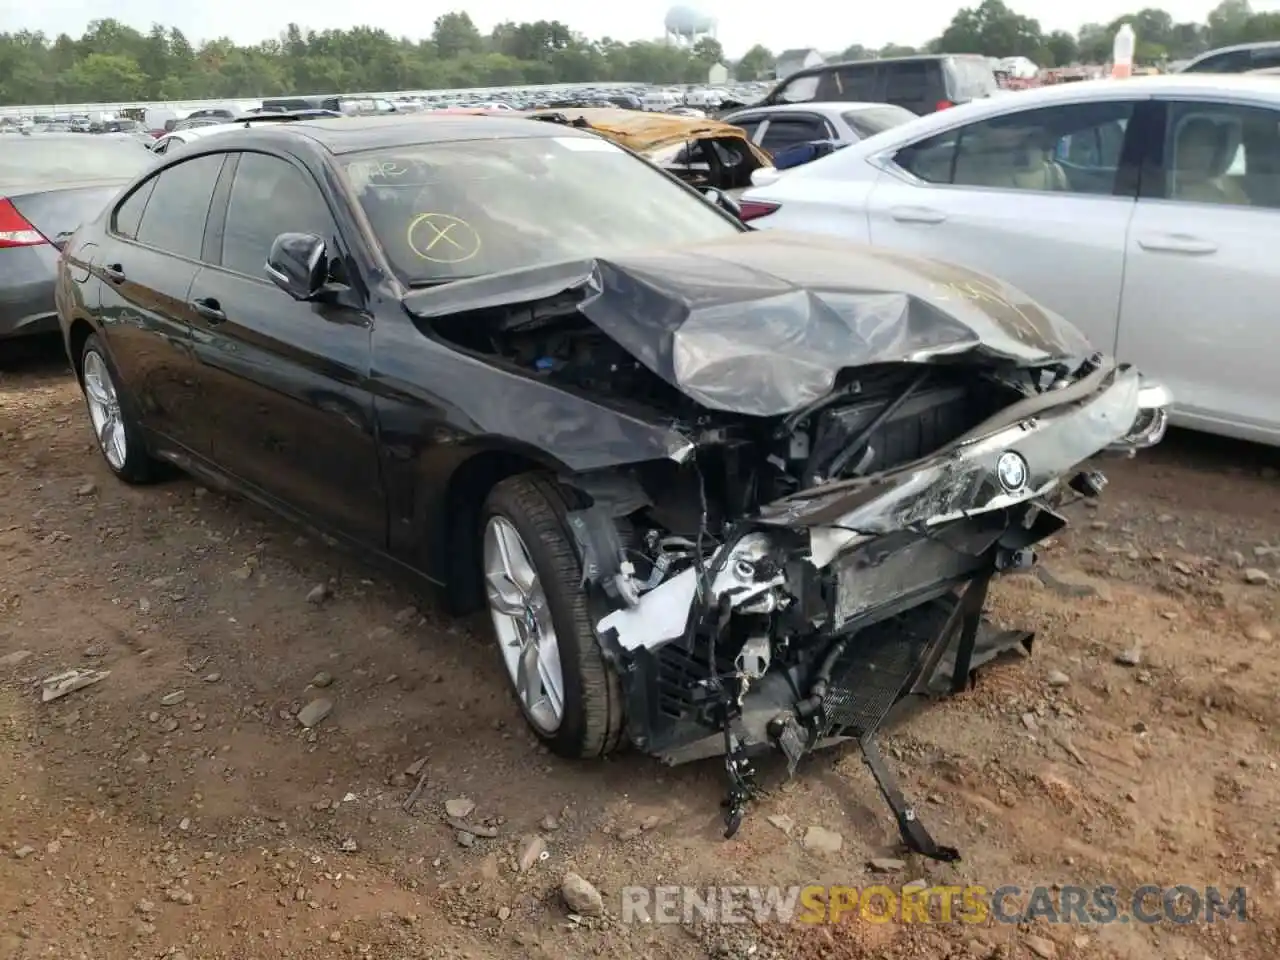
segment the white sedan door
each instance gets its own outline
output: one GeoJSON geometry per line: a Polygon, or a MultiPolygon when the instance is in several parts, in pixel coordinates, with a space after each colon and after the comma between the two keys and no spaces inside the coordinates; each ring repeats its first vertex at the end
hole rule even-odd
{"type": "Polygon", "coordinates": [[[1125,131],[1137,100],[1104,100],[1029,109],[975,122],[910,145],[881,160],[884,167],[869,195],[868,216],[870,243],[971,267],[1010,283],[1075,324],[1098,349],[1114,352],[1123,274],[1126,235],[1135,206],[1136,177],[1119,177],[1125,131]]]}
{"type": "Polygon", "coordinates": [[[1129,238],[1121,310],[1119,355],[1169,385],[1175,399],[1175,421],[1192,427],[1269,443],[1280,441],[1280,392],[1277,388],[1277,345],[1280,341],[1280,269],[1273,244],[1280,233],[1280,111],[1260,106],[1185,101],[1169,103],[1161,173],[1152,191],[1138,200],[1129,238]]]}

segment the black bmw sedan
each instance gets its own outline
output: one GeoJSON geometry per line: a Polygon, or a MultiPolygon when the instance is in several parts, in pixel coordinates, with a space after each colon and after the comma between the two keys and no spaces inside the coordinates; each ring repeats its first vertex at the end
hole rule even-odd
{"type": "Polygon", "coordinates": [[[973,669],[1028,635],[992,629],[983,615],[990,578],[1035,563],[1035,544],[1064,526],[1063,503],[1100,493],[1104,478],[1085,462],[1104,450],[1130,454],[1163,436],[1168,395],[1133,369],[1093,350],[1073,326],[990,276],[825,238],[749,231],[722,197],[705,197],[614,142],[563,123],[504,117],[424,114],[265,124],[200,140],[137,177],[64,247],[55,291],[62,330],[106,464],[124,483],[149,483],[166,463],[240,493],[441,588],[458,611],[486,606],[517,702],[537,736],[566,757],[601,756],[626,741],[669,763],[724,755],[731,833],[753,788],[751,755],[781,749],[792,767],[815,746],[857,738],[912,848],[946,860],[892,785],[872,739],[892,705],[908,696],[963,687],[973,669]]]}

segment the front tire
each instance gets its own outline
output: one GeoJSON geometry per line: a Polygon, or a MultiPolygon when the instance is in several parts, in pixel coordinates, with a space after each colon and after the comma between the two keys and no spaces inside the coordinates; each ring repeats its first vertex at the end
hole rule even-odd
{"type": "Polygon", "coordinates": [[[589,615],[580,562],[566,518],[577,498],[548,474],[525,473],[500,482],[491,491],[481,515],[482,559],[486,596],[496,636],[516,699],[535,734],[556,754],[569,758],[601,757],[617,749],[624,729],[623,697],[617,675],[602,655],[589,615]]]}
{"type": "Polygon", "coordinates": [[[87,337],[80,359],[81,383],[93,430],[103,457],[113,474],[130,484],[144,484],[154,482],[158,474],[158,465],[147,450],[145,440],[131,401],[122,388],[118,371],[98,336],[94,334],[87,337]]]}

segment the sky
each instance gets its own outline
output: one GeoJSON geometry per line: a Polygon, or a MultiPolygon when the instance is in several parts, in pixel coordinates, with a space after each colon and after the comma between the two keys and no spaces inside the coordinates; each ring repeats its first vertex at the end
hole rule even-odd
{"type": "MultiPolygon", "coordinates": [[[[659,38],[669,1],[624,0],[616,4],[591,0],[473,0],[427,5],[399,3],[368,7],[345,0],[276,0],[264,6],[257,0],[221,0],[212,4],[181,5],[165,0],[13,0],[0,4],[0,32],[26,29],[79,36],[91,20],[111,17],[144,31],[154,22],[178,27],[194,42],[226,35],[241,45],[276,37],[290,21],[315,30],[369,25],[414,38],[429,37],[435,17],[451,9],[466,10],[484,33],[501,21],[558,20],[593,38],[608,36],[625,41],[659,38]]],[[[959,8],[956,0],[903,0],[897,3],[848,4],[827,0],[703,0],[690,5],[718,19],[717,35],[729,56],[736,57],[758,42],[777,52],[787,48],[814,47],[824,51],[841,50],[854,43],[876,48],[890,42],[920,45],[941,33],[959,8]]],[[[1015,11],[1039,20],[1044,31],[1064,29],[1074,32],[1084,22],[1106,22],[1149,4],[1141,0],[1006,0],[1015,11]]],[[[1178,21],[1202,21],[1218,0],[1167,0],[1149,5],[1164,7],[1178,21]]],[[[1280,8],[1280,0],[1253,0],[1255,10],[1280,8]]]]}

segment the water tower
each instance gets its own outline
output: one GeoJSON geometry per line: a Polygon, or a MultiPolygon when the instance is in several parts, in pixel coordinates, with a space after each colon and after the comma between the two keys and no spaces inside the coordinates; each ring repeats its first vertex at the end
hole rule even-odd
{"type": "Polygon", "coordinates": [[[668,10],[665,19],[665,35],[668,43],[691,48],[699,40],[705,37],[715,37],[716,21],[711,15],[689,6],[677,5],[668,10]]]}

